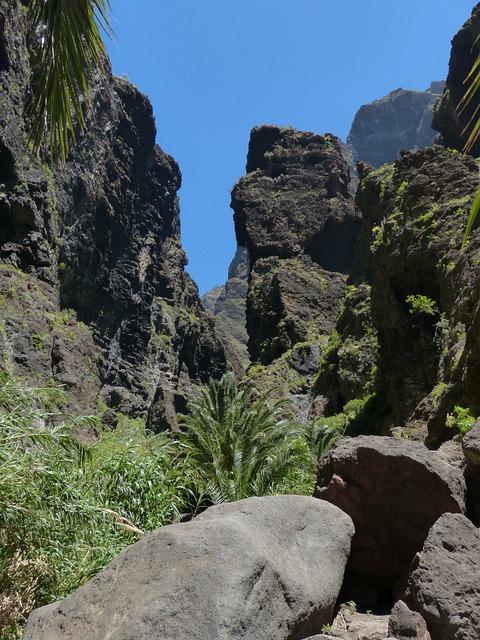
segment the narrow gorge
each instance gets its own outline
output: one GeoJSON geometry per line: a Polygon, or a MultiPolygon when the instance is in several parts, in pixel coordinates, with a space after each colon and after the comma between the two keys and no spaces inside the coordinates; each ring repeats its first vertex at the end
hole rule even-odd
{"type": "MultiPolygon", "coordinates": [[[[83,476],[96,443],[125,431],[127,441],[111,453],[120,465],[135,428],[159,441],[142,440],[142,454],[162,442],[152,473],[168,460],[161,475],[136,480],[132,501],[170,481],[169,474],[185,454],[185,415],[190,414],[201,387],[230,377],[240,390],[252,385],[271,400],[285,402],[284,423],[333,427],[343,436],[315,462],[315,488],[306,495],[262,495],[216,505],[214,490],[196,491],[190,477],[177,479],[168,506],[182,493],[181,508],[170,510],[161,525],[140,528],[116,503],[103,504],[101,516],[113,516],[115,535],[131,535],[120,554],[105,553],[104,569],[71,580],[71,589],[47,590],[48,577],[36,571],[28,601],[13,624],[7,613],[15,608],[14,569],[36,561],[18,535],[18,553],[0,558],[0,627],[7,640],[155,640],[258,640],[478,640],[480,636],[480,315],[479,222],[461,251],[466,222],[479,185],[478,144],[465,154],[466,127],[480,100],[458,113],[465,78],[480,52],[480,3],[453,40],[448,78],[422,91],[397,90],[357,111],[348,139],[261,122],[251,131],[244,173],[230,192],[237,247],[225,283],[200,298],[197,286],[186,271],[187,257],[181,242],[179,192],[182,177],[178,163],[156,144],[156,125],[150,100],[127,80],[113,76],[108,59],[92,80],[86,123],[66,161],[51,165],[31,154],[26,108],[32,73],[24,7],[20,0],[1,0],[0,9],[0,368],[4,384],[62,390],[62,410],[72,416],[83,476]],[[168,447],[181,445],[171,459],[168,447]]],[[[38,431],[22,451],[25,460],[60,420],[47,402],[50,420],[33,413],[30,422],[38,431]]],[[[0,539],[7,548],[9,519],[28,512],[5,491],[0,493],[0,539]]],[[[1,404],[5,469],[9,459],[7,418],[17,407],[1,404]]],[[[110,486],[109,471],[100,472],[98,485],[110,486]]],[[[70,496],[73,515],[80,499],[70,496]]],[[[61,501],[50,496],[53,513],[61,501]]]]}

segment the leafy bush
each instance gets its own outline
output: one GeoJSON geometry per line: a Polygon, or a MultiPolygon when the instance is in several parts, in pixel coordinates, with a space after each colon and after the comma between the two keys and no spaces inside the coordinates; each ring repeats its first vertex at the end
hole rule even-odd
{"type": "Polygon", "coordinates": [[[464,436],[468,433],[475,423],[476,419],[471,408],[467,408],[459,406],[455,406],[452,414],[448,414],[446,418],[446,427],[457,430],[457,435],[455,436],[455,440],[461,442],[464,436]]]}
{"type": "Polygon", "coordinates": [[[406,302],[409,307],[409,313],[413,315],[430,315],[435,316],[438,312],[438,308],[435,301],[423,295],[410,295],[406,297],[406,302]]]}

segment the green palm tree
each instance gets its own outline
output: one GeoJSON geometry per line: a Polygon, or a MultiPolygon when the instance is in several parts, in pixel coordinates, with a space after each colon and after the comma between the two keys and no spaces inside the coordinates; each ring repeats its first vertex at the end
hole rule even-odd
{"type": "Polygon", "coordinates": [[[30,125],[30,141],[35,152],[48,150],[53,161],[60,155],[64,160],[69,152],[70,140],[75,141],[75,119],[81,129],[85,128],[85,110],[89,103],[89,79],[96,68],[100,68],[106,52],[100,33],[100,28],[110,37],[112,33],[108,20],[109,0],[29,0],[28,7],[29,36],[34,48],[34,59],[32,72],[33,88],[29,107],[30,125]]]}
{"type": "Polygon", "coordinates": [[[201,390],[197,400],[189,404],[189,414],[181,419],[182,425],[187,430],[182,439],[183,443],[196,459],[201,486],[211,500],[216,504],[226,501],[233,501],[254,495],[265,495],[280,487],[289,472],[304,460],[304,449],[298,446],[298,431],[291,420],[281,419],[286,400],[270,401],[273,390],[260,395],[251,383],[239,389],[232,373],[227,373],[218,381],[212,381],[201,390]]]}

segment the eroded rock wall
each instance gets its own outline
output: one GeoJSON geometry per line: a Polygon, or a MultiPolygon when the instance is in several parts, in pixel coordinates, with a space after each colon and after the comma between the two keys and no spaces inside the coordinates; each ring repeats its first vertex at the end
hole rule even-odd
{"type": "Polygon", "coordinates": [[[361,226],[361,218],[349,191],[350,173],[341,142],[329,133],[323,136],[290,128],[267,125],[252,129],[247,160],[247,174],[238,181],[231,194],[237,242],[249,251],[250,271],[247,299],[248,350],[253,363],[249,370],[250,377],[265,385],[279,384],[295,401],[302,414],[310,412],[309,398],[310,388],[342,304],[347,276],[353,262],[353,251],[361,226]]]}
{"type": "Polygon", "coordinates": [[[19,0],[6,0],[0,9],[0,209],[3,217],[0,232],[1,277],[6,289],[1,310],[4,362],[16,375],[52,377],[63,383],[70,377],[74,389],[82,371],[90,370],[93,383],[83,394],[86,404],[96,406],[99,389],[104,403],[129,415],[147,415],[152,428],[175,428],[175,411],[185,409],[185,399],[194,384],[222,374],[226,367],[226,355],[200,302],[196,285],[185,272],[186,256],[181,244],[177,193],[182,179],[176,162],[155,144],[155,125],[150,101],[129,83],[112,77],[108,61],[91,82],[92,107],[87,114],[87,127],[66,162],[53,171],[33,158],[27,148],[24,107],[30,73],[25,37],[24,13],[19,0]],[[81,341],[59,348],[56,326],[67,323],[69,334],[88,333],[88,347],[81,341]],[[72,309],[67,320],[56,318],[66,308],[72,309]],[[57,375],[58,360],[63,360],[63,379],[57,375]],[[15,297],[11,283],[21,291],[15,297]]]}

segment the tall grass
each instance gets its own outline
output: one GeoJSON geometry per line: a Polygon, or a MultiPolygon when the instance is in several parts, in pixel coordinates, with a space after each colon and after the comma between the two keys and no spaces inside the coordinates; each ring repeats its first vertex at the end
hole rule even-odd
{"type": "Polygon", "coordinates": [[[5,374],[0,376],[0,638],[7,640],[19,639],[25,618],[32,609],[65,596],[98,572],[113,556],[148,530],[172,521],[189,503],[189,462],[166,437],[149,435],[141,424],[102,434],[99,418],[92,416],[76,418],[61,413],[62,393],[52,386],[42,389],[23,386],[5,374]],[[77,432],[84,427],[95,428],[101,436],[98,442],[89,446],[82,445],[72,434],[73,428],[77,432]]]}

